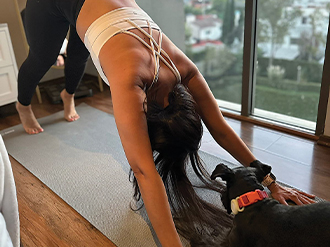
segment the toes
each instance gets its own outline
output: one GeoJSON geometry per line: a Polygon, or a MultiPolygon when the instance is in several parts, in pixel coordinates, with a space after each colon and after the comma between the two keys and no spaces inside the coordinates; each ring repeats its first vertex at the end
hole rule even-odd
{"type": "Polygon", "coordinates": [[[34,129],[30,129],[32,130],[27,130],[26,132],[31,135],[34,134],[36,134],[34,129]]]}
{"type": "Polygon", "coordinates": [[[78,120],[80,118],[79,115],[75,115],[71,116],[70,115],[67,119],[66,117],[67,121],[72,122],[78,120]]]}
{"type": "Polygon", "coordinates": [[[36,134],[40,133],[44,131],[42,128],[38,128],[34,130],[35,135],[36,134]]]}
{"type": "Polygon", "coordinates": [[[80,118],[79,115],[73,115],[75,116],[70,116],[69,118],[70,120],[68,121],[72,121],[70,122],[78,120],[80,118]]]}
{"type": "Polygon", "coordinates": [[[31,135],[40,133],[44,131],[45,130],[41,128],[37,128],[35,129],[30,129],[26,130],[27,133],[31,135]]]}

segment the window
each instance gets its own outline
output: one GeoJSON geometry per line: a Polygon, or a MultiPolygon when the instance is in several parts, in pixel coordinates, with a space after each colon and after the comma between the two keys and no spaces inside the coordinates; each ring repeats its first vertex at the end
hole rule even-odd
{"type": "Polygon", "coordinates": [[[245,6],[244,1],[234,0],[221,0],[205,1],[201,0],[199,1],[184,1],[185,5],[186,23],[186,53],[191,60],[196,64],[208,83],[213,93],[218,100],[220,105],[229,109],[240,111],[242,84],[243,50],[243,35],[245,6]]]}
{"type": "Polygon", "coordinates": [[[323,66],[328,32],[330,0],[317,1],[299,0],[230,0],[194,1],[184,0],[186,19],[186,53],[195,63],[204,76],[222,109],[228,109],[238,111],[241,115],[255,117],[301,128],[307,131],[314,131],[317,127],[317,120],[321,113],[325,116],[326,105],[320,110],[319,105],[322,85],[325,83],[323,66]],[[206,34],[203,30],[211,31],[206,34]]]}
{"type": "Polygon", "coordinates": [[[324,58],[326,41],[329,19],[329,13],[324,2],[314,6],[307,5],[309,1],[299,0],[258,0],[258,14],[256,34],[257,46],[258,51],[256,58],[258,66],[256,70],[255,77],[254,106],[253,113],[254,115],[271,119],[312,130],[315,130],[316,124],[324,58]],[[302,18],[306,18],[309,20],[301,22],[302,18]]]}

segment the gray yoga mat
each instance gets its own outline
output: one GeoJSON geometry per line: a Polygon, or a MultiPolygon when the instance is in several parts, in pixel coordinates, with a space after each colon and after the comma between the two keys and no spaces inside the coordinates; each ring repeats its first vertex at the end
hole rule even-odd
{"type": "MultiPolygon", "coordinates": [[[[36,135],[27,135],[21,125],[14,126],[0,132],[3,137],[8,153],[12,156],[71,206],[119,247],[161,246],[153,230],[144,209],[134,213],[130,208],[130,203],[134,204],[132,184],[128,179],[129,167],[119,137],[113,116],[82,103],[76,108],[81,118],[77,121],[69,123],[63,119],[63,112],[59,112],[38,120],[46,131],[36,135]]],[[[218,163],[223,162],[230,166],[231,164],[211,155],[201,151],[200,154],[210,173],[218,163]]],[[[216,204],[221,204],[219,195],[213,192],[199,191],[203,198],[216,204]]],[[[193,184],[198,182],[192,171],[188,170],[193,184]]]]}

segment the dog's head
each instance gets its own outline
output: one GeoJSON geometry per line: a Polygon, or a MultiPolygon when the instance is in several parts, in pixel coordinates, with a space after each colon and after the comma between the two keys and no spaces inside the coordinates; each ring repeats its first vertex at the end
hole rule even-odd
{"type": "Polygon", "coordinates": [[[231,213],[231,209],[230,204],[231,200],[245,193],[258,189],[263,190],[261,183],[266,175],[270,173],[272,167],[258,162],[257,162],[249,167],[240,167],[232,169],[223,164],[219,164],[212,173],[211,178],[212,179],[219,177],[226,183],[227,190],[223,194],[221,198],[223,204],[229,214],[231,213]]]}

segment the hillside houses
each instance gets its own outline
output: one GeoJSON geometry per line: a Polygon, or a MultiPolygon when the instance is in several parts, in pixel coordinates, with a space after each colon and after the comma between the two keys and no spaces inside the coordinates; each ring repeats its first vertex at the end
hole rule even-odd
{"type": "MultiPolygon", "coordinates": [[[[316,44],[313,44],[318,51],[316,53],[316,57],[320,63],[323,63],[324,57],[324,44],[320,42],[312,37],[321,36],[325,39],[327,34],[329,19],[329,13],[325,5],[330,1],[318,0],[311,1],[303,0],[295,1],[295,3],[291,6],[286,8],[288,11],[299,10],[302,14],[296,18],[294,24],[285,36],[282,44],[278,44],[274,51],[273,58],[280,59],[293,60],[297,58],[301,55],[301,50],[303,45],[307,46],[309,42],[313,42],[316,44]],[[316,15],[317,21],[313,25],[312,21],[313,15],[316,15]]],[[[263,56],[267,57],[271,56],[271,46],[270,42],[259,42],[258,47],[262,49],[264,53],[263,56]]],[[[264,20],[258,20],[262,22],[264,20]]]]}
{"type": "Polygon", "coordinates": [[[205,46],[211,45],[216,48],[218,45],[219,47],[223,44],[219,41],[222,33],[222,21],[214,15],[197,15],[199,16],[192,15],[188,15],[186,19],[186,24],[189,31],[191,35],[188,43],[192,46],[193,50],[195,48],[199,51],[205,46]],[[214,42],[218,41],[220,42],[214,42]]]}

